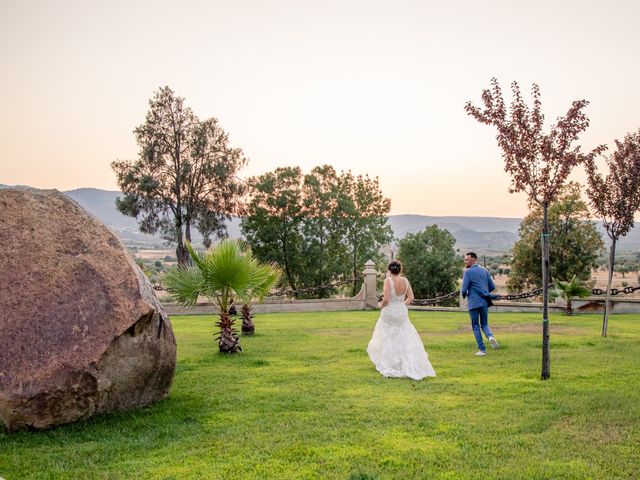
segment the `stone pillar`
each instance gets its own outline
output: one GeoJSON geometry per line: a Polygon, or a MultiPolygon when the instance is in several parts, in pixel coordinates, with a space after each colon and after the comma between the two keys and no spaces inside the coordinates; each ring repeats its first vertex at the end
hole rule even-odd
{"type": "Polygon", "coordinates": [[[375,269],[375,264],[372,260],[368,260],[365,264],[365,269],[363,272],[364,276],[364,280],[363,284],[365,292],[364,298],[365,300],[365,308],[377,308],[378,296],[376,286],[377,275],[378,273],[375,269]]]}

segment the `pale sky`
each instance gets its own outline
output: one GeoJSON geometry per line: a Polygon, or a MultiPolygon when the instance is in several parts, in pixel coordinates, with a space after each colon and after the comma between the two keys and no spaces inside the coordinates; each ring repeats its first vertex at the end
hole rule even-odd
{"type": "Polygon", "coordinates": [[[66,190],[83,187],[118,190],[110,164],[115,159],[135,159],[138,152],[132,130],[144,121],[149,99],[160,86],[169,85],[203,119],[215,116],[229,134],[232,146],[242,148],[251,161],[241,174],[245,177],[297,164],[305,171],[327,162],[337,169],[379,177],[383,193],[392,200],[392,214],[456,215],[520,217],[527,213],[525,194],[508,194],[509,181],[491,127],[481,125],[463,111],[467,99],[479,104],[481,92],[496,75],[506,92],[514,79],[528,96],[532,81],[540,84],[547,125],[566,112],[573,100],[585,98],[591,102],[586,112],[592,121],[581,142],[584,149],[608,143],[640,128],[640,3],[634,0],[584,1],[565,0],[526,2],[490,0],[434,1],[323,1],[283,0],[187,1],[0,0],[0,183],[66,190]]]}

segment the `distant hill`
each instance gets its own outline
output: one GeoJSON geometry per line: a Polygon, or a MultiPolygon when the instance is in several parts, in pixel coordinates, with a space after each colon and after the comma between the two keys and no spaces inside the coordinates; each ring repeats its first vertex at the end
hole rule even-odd
{"type": "Polygon", "coordinates": [[[440,217],[419,215],[393,215],[389,217],[389,224],[393,228],[396,238],[402,238],[408,233],[415,233],[431,225],[438,225],[439,228],[448,230],[452,233],[465,230],[479,232],[510,232],[517,235],[521,218],[480,217],[458,216],[444,216],[440,217]]]}
{"type": "MultiPolygon", "coordinates": [[[[440,228],[448,230],[456,239],[456,247],[460,249],[475,250],[479,253],[506,253],[518,238],[518,229],[521,219],[517,218],[485,217],[455,216],[393,215],[387,219],[396,239],[401,239],[408,233],[415,233],[431,225],[436,225],[440,228]]],[[[122,214],[115,208],[115,199],[123,194],[118,191],[110,191],[92,188],[82,188],[64,192],[116,232],[125,242],[129,241],[152,245],[163,243],[159,237],[140,233],[135,219],[122,214]]],[[[619,241],[618,250],[640,250],[640,228],[636,227],[625,237],[619,241]]],[[[227,225],[231,238],[237,238],[241,236],[239,219],[235,218],[227,225]]],[[[600,224],[600,229],[607,244],[608,238],[600,224]]],[[[198,241],[201,237],[196,234],[193,241],[198,241]]],[[[0,189],[8,186],[0,184],[0,189]]]]}
{"type": "Polygon", "coordinates": [[[109,191],[92,188],[82,188],[63,192],[68,196],[77,202],[94,215],[100,219],[106,224],[115,229],[129,229],[138,230],[137,221],[132,217],[126,216],[119,212],[115,206],[116,198],[123,195],[118,191],[109,191]]]}
{"type": "MultiPolygon", "coordinates": [[[[427,226],[435,224],[440,228],[449,230],[456,238],[459,248],[474,248],[480,251],[494,251],[498,252],[507,251],[518,237],[517,230],[520,220],[516,218],[474,217],[436,217],[417,215],[397,215],[389,217],[388,224],[393,228],[395,238],[402,238],[408,233],[414,233],[422,230],[427,226]]],[[[122,215],[115,207],[116,198],[123,193],[116,191],[108,191],[91,188],[84,188],[64,192],[119,234],[123,240],[142,241],[146,238],[147,242],[154,243],[161,241],[159,237],[140,234],[135,219],[122,215]]],[[[227,226],[230,236],[236,238],[241,236],[239,219],[233,219],[227,226]]],[[[199,236],[194,235],[194,241],[198,241],[199,236]]]]}
{"type": "Polygon", "coordinates": [[[393,215],[388,218],[388,223],[392,228],[396,239],[404,238],[408,233],[416,233],[432,225],[436,225],[441,229],[447,229],[456,239],[456,247],[461,250],[465,249],[485,253],[500,253],[508,251],[519,237],[518,230],[521,219],[517,218],[479,217],[448,216],[440,217],[417,215],[393,215]]]}
{"type": "MultiPolygon", "coordinates": [[[[162,239],[157,235],[149,235],[139,232],[137,221],[132,217],[126,216],[117,210],[115,203],[117,198],[123,194],[119,191],[109,191],[92,188],[82,188],[63,192],[78,203],[112,229],[126,242],[126,240],[152,244],[162,242],[162,239]]],[[[240,236],[239,220],[234,219],[227,224],[230,236],[236,238],[240,236]]],[[[202,237],[195,231],[192,239],[196,242],[200,241],[202,237]]]]}

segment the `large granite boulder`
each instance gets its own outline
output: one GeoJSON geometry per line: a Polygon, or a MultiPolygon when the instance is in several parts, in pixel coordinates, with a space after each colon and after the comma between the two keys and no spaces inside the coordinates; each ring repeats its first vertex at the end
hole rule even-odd
{"type": "Polygon", "coordinates": [[[41,429],[86,418],[97,413],[129,409],[149,404],[168,395],[176,365],[176,345],[170,322],[160,306],[146,277],[130,258],[120,241],[99,221],[66,196],[58,192],[22,188],[0,189],[0,418],[10,431],[27,428],[41,429]]]}

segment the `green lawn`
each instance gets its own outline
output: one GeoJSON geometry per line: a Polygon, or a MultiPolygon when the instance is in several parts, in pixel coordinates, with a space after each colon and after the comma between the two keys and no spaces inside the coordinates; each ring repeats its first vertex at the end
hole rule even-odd
{"type": "Polygon", "coordinates": [[[103,415],[85,422],[42,432],[0,433],[0,476],[8,480],[27,478],[68,479],[420,479],[633,479],[640,474],[640,315],[618,315],[611,317],[608,338],[600,338],[600,315],[551,318],[552,380],[540,381],[541,315],[504,313],[491,315],[492,328],[502,347],[483,358],[473,356],[476,350],[466,313],[411,312],[412,319],[424,341],[438,377],[419,381],[381,378],[364,352],[378,313],[368,312],[256,315],[256,336],[241,339],[245,353],[233,356],[219,355],[212,340],[213,318],[208,316],[172,317],[178,344],[178,367],[170,397],[154,406],[129,413],[103,415]]]}

